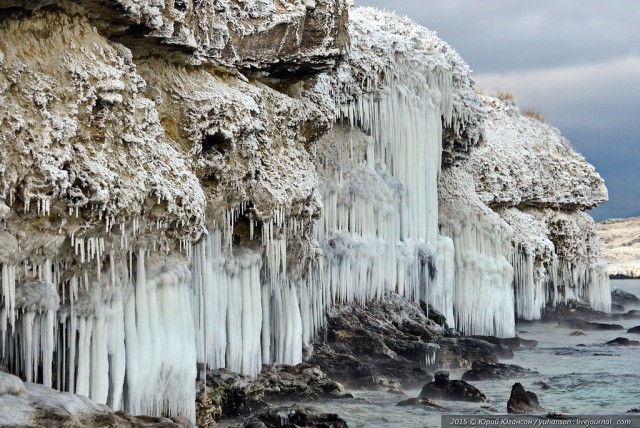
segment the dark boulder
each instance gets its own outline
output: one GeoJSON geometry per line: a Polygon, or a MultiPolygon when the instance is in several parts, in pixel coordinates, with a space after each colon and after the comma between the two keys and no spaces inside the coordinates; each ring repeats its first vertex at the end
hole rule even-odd
{"type": "Polygon", "coordinates": [[[626,309],[623,305],[612,303],[611,306],[611,311],[620,313],[621,312],[625,312],[626,310],[626,309]]]}
{"type": "Polygon", "coordinates": [[[640,326],[636,326],[627,330],[627,333],[631,333],[640,334],[640,326]]]}
{"type": "Polygon", "coordinates": [[[542,390],[547,390],[552,388],[545,382],[543,381],[535,381],[534,384],[535,385],[539,386],[542,390]]]}
{"type": "Polygon", "coordinates": [[[327,376],[344,384],[350,388],[359,389],[372,389],[377,390],[390,388],[415,388],[432,379],[432,375],[423,367],[418,362],[414,362],[402,357],[390,358],[371,358],[360,354],[356,356],[348,354],[335,352],[333,348],[325,344],[317,344],[310,363],[317,364],[327,376]]]}
{"type": "Polygon", "coordinates": [[[640,310],[634,309],[635,310],[630,310],[624,313],[621,313],[607,314],[606,318],[613,320],[624,320],[639,319],[640,317],[640,310]]]}
{"type": "Polygon", "coordinates": [[[610,341],[606,342],[607,345],[628,346],[640,346],[640,341],[631,340],[623,337],[619,337],[610,341]]]}
{"type": "Polygon", "coordinates": [[[486,396],[475,387],[462,380],[449,380],[449,372],[443,371],[435,373],[435,380],[424,385],[418,398],[426,398],[438,400],[460,401],[481,402],[486,401],[486,396]]]}
{"type": "Polygon", "coordinates": [[[536,340],[524,339],[517,336],[510,338],[501,338],[493,336],[485,336],[476,335],[468,337],[482,340],[490,343],[496,345],[502,345],[507,347],[513,350],[523,347],[529,348],[536,347],[538,343],[536,340]]]}
{"type": "Polygon", "coordinates": [[[324,345],[316,345],[313,356],[310,361],[310,363],[319,365],[322,370],[330,377],[352,388],[361,388],[368,389],[377,387],[377,377],[372,364],[360,361],[352,355],[336,352],[328,346],[324,345]]]}
{"type": "Polygon", "coordinates": [[[309,362],[318,365],[329,376],[352,388],[385,390],[389,388],[416,388],[433,379],[428,367],[440,364],[440,348],[437,342],[443,334],[443,328],[427,317],[425,310],[418,304],[395,294],[390,294],[383,299],[370,301],[365,304],[357,303],[337,305],[327,312],[323,342],[314,344],[314,353],[309,362]]]}
{"type": "Polygon", "coordinates": [[[512,350],[508,347],[502,344],[494,344],[482,339],[479,339],[471,337],[465,337],[458,340],[459,344],[463,347],[470,349],[475,349],[481,351],[487,352],[494,355],[498,358],[507,359],[511,359],[514,355],[512,350]]]}
{"type": "Polygon", "coordinates": [[[430,399],[425,397],[420,398],[412,398],[406,399],[396,404],[396,406],[407,407],[407,406],[424,407],[429,407],[439,409],[443,409],[444,407],[436,403],[430,399]]]}
{"type": "Polygon", "coordinates": [[[463,374],[461,379],[465,381],[473,381],[497,379],[505,379],[528,375],[538,374],[539,373],[513,364],[491,363],[487,363],[480,361],[474,361],[471,369],[463,374]]]}
{"type": "MultiPolygon", "coordinates": [[[[261,373],[254,378],[222,369],[207,372],[206,390],[202,384],[196,398],[199,417],[201,413],[208,413],[210,408],[216,409],[217,416],[230,417],[245,416],[268,407],[269,402],[284,400],[312,400],[320,398],[344,398],[352,396],[344,392],[344,388],[341,384],[327,377],[325,373],[319,368],[305,363],[301,363],[295,366],[287,365],[264,365],[261,373]]],[[[204,418],[211,419],[205,414],[204,418]]]]}
{"type": "Polygon", "coordinates": [[[586,321],[581,319],[572,318],[568,319],[559,321],[558,326],[573,329],[577,329],[585,331],[607,331],[624,330],[624,327],[622,325],[602,323],[592,322],[586,321]]]}
{"type": "Polygon", "coordinates": [[[315,413],[307,407],[298,405],[288,407],[275,407],[262,410],[251,415],[243,421],[242,428],[275,428],[279,427],[322,428],[348,428],[347,423],[336,414],[326,413],[315,413]]]}
{"type": "Polygon", "coordinates": [[[633,304],[640,305],[640,298],[631,293],[622,290],[618,288],[611,289],[611,299],[612,303],[622,305],[629,304],[629,303],[633,304]]]}
{"type": "Polygon", "coordinates": [[[445,329],[445,330],[449,328],[447,323],[446,318],[442,313],[431,306],[425,307],[425,305],[422,301],[420,304],[423,311],[426,311],[428,318],[445,329]]]}
{"type": "Polygon", "coordinates": [[[511,394],[507,404],[507,412],[514,414],[531,414],[548,413],[545,409],[540,406],[539,401],[535,393],[525,390],[523,386],[519,383],[515,383],[512,387],[511,394]]]}
{"type": "Polygon", "coordinates": [[[471,365],[473,361],[482,361],[486,362],[497,363],[499,358],[504,359],[513,358],[513,351],[504,345],[495,345],[483,340],[467,337],[454,338],[452,337],[443,337],[438,343],[440,348],[438,355],[438,363],[440,368],[453,368],[470,369],[471,365]]]}

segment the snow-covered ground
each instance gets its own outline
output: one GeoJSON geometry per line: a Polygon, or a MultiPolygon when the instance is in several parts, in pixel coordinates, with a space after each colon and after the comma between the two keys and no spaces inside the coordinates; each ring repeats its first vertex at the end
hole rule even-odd
{"type": "Polygon", "coordinates": [[[632,218],[610,219],[602,221],[597,224],[598,235],[602,246],[602,252],[604,257],[608,264],[609,274],[636,278],[640,277],[640,217],[630,217],[632,218]]]}

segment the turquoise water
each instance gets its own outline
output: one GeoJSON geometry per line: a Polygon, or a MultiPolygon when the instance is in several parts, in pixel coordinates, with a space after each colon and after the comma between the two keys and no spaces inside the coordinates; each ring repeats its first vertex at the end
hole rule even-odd
{"type": "MultiPolygon", "coordinates": [[[[519,323],[515,329],[522,338],[538,340],[538,348],[517,350],[513,359],[501,361],[540,371],[540,375],[500,381],[482,381],[472,382],[489,398],[487,403],[470,403],[440,402],[446,407],[446,411],[394,406],[404,398],[390,393],[367,391],[350,391],[356,399],[313,402],[310,406],[319,411],[336,413],[346,420],[350,428],[387,427],[440,427],[440,414],[485,414],[506,413],[506,405],[513,383],[521,382],[527,390],[537,393],[541,405],[550,411],[576,415],[600,415],[623,414],[629,409],[640,407],[640,347],[615,347],[602,344],[619,336],[640,341],[640,334],[626,334],[626,329],[640,324],[640,319],[631,320],[601,321],[623,325],[625,330],[586,332],[586,336],[571,336],[571,329],[557,327],[557,322],[535,322],[519,323]],[[542,390],[534,381],[545,381],[552,389],[542,390]]],[[[614,280],[611,285],[640,296],[640,280],[614,280]]],[[[459,379],[463,371],[451,371],[451,379],[459,379]]],[[[405,391],[409,397],[417,397],[419,390],[405,391]]]]}

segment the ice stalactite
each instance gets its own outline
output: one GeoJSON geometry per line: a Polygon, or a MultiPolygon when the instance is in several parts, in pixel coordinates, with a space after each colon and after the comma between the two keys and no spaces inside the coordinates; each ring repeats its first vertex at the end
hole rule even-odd
{"type": "Polygon", "coordinates": [[[429,343],[425,352],[426,356],[425,357],[425,365],[428,367],[436,365],[439,349],[440,351],[440,346],[437,344],[433,343],[429,343]]]}
{"type": "Polygon", "coordinates": [[[511,258],[515,271],[514,286],[517,317],[528,320],[539,319],[546,307],[573,302],[589,303],[596,310],[610,311],[609,283],[605,268],[602,263],[593,220],[583,211],[606,201],[608,196],[604,182],[592,165],[587,162],[555,128],[543,122],[522,115],[514,103],[482,95],[487,114],[483,144],[470,153],[466,168],[473,176],[476,192],[481,201],[496,212],[514,231],[512,239],[515,250],[511,258]]]}
{"type": "Polygon", "coordinates": [[[517,248],[513,256],[512,264],[514,268],[514,285],[515,309],[517,318],[525,320],[535,320],[540,319],[547,302],[546,283],[546,275],[538,273],[534,265],[535,261],[535,255],[530,253],[527,249],[517,248]]]}
{"type": "MultiPolygon", "coordinates": [[[[513,251],[511,244],[512,229],[479,200],[473,188],[473,181],[467,173],[455,166],[443,171],[440,181],[441,198],[440,231],[442,235],[452,238],[454,246],[455,273],[453,277],[453,309],[456,327],[466,334],[491,335],[502,337],[513,337],[515,333],[514,299],[512,287],[513,275],[513,268],[506,257],[510,257],[513,251]]],[[[446,312],[447,308],[442,308],[435,307],[446,312]]]]}
{"type": "Polygon", "coordinates": [[[129,296],[124,307],[124,317],[127,370],[127,398],[129,411],[135,414],[160,414],[164,411],[170,414],[180,414],[193,420],[195,416],[194,400],[195,392],[193,385],[184,379],[195,379],[196,351],[193,323],[191,284],[191,275],[186,265],[181,263],[166,263],[152,255],[149,259],[145,259],[145,248],[137,251],[136,286],[129,296]]]}
{"type": "Polygon", "coordinates": [[[450,85],[450,76],[443,68],[417,73],[422,80],[419,90],[405,86],[398,79],[390,78],[386,83],[386,91],[380,99],[370,94],[360,94],[355,101],[339,106],[338,117],[346,120],[319,143],[318,170],[323,181],[324,215],[318,223],[317,238],[324,252],[324,280],[331,291],[331,299],[342,301],[362,301],[382,297],[388,291],[394,291],[413,300],[426,300],[428,285],[434,273],[438,205],[437,182],[441,158],[442,115],[450,85]]]}
{"type": "MultiPolygon", "coordinates": [[[[15,368],[29,382],[40,382],[51,388],[53,379],[52,367],[55,348],[56,320],[56,313],[59,307],[59,297],[55,286],[48,281],[39,281],[23,283],[16,286],[14,295],[6,295],[5,305],[2,310],[0,325],[2,336],[2,356],[9,366],[15,368]],[[12,296],[14,300],[10,302],[12,296]]],[[[7,285],[10,290],[11,286],[6,283],[15,278],[15,269],[4,264],[3,269],[3,289],[7,285]]]]}
{"type": "Polygon", "coordinates": [[[525,320],[539,320],[548,302],[555,302],[556,297],[547,292],[553,288],[554,283],[552,274],[556,259],[554,243],[548,238],[549,232],[548,228],[544,222],[522,209],[504,207],[495,210],[497,214],[508,224],[513,231],[512,238],[514,249],[511,259],[514,270],[514,280],[513,284],[514,292],[516,317],[525,320]]]}
{"type": "MultiPolygon", "coordinates": [[[[207,237],[194,246],[192,262],[194,286],[197,294],[194,304],[198,305],[197,328],[198,360],[205,362],[212,368],[226,367],[234,371],[250,375],[258,375],[263,363],[277,363],[296,364],[302,361],[302,319],[297,287],[287,276],[287,233],[294,232],[295,226],[288,226],[282,212],[278,211],[273,219],[261,225],[261,235],[254,234],[256,225],[250,228],[252,237],[260,237],[261,245],[234,249],[230,238],[237,215],[232,210],[225,228],[214,226],[209,232],[207,237]]],[[[237,212],[243,216],[245,209],[241,207],[237,212]]]]}
{"type": "Polygon", "coordinates": [[[437,274],[436,278],[429,290],[428,300],[433,307],[439,311],[446,317],[447,323],[450,328],[455,328],[454,303],[454,291],[453,286],[455,283],[456,267],[455,262],[455,245],[451,238],[439,235],[437,247],[437,260],[436,258],[437,274]]]}
{"type": "Polygon", "coordinates": [[[60,333],[59,337],[57,369],[57,384],[59,389],[87,396],[97,402],[119,410],[126,407],[123,395],[125,380],[125,343],[123,295],[134,286],[128,282],[129,276],[125,263],[119,263],[117,267],[112,256],[109,275],[104,275],[104,281],[98,281],[94,276],[91,280],[88,274],[74,275],[63,284],[68,292],[68,297],[58,313],[60,333]]]}
{"type": "Polygon", "coordinates": [[[14,267],[3,264],[3,299],[1,329],[2,336],[1,357],[13,371],[22,375],[24,379],[89,397],[97,403],[106,404],[117,410],[124,409],[137,414],[169,414],[195,418],[195,393],[192,383],[184,380],[195,378],[196,351],[191,302],[190,273],[185,263],[153,254],[146,258],[144,249],[140,249],[135,256],[119,258],[111,254],[100,276],[87,272],[64,274],[65,265],[46,260],[39,265],[14,267]],[[18,278],[32,278],[34,274],[42,280],[23,283],[18,278]],[[11,303],[11,281],[18,281],[11,303]],[[130,266],[136,260],[136,266],[130,266]]]}

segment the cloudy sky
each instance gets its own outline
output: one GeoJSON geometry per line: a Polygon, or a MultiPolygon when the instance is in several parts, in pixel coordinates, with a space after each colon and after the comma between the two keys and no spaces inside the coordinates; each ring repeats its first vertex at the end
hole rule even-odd
{"type": "Polygon", "coordinates": [[[604,177],[609,191],[610,201],[590,213],[598,220],[613,217],[640,216],[640,0],[532,0],[400,0],[393,2],[378,0],[355,0],[356,6],[374,6],[396,11],[435,31],[458,51],[474,71],[475,81],[488,93],[499,87],[514,94],[520,107],[532,107],[541,111],[547,121],[557,127],[604,177]]]}

